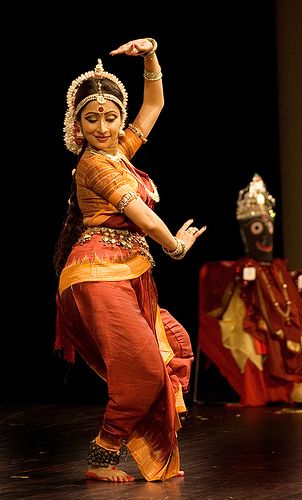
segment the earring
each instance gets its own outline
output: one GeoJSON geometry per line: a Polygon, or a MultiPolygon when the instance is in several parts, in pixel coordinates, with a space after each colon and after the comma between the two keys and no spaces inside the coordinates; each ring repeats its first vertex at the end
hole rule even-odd
{"type": "Polygon", "coordinates": [[[119,135],[118,133],[119,137],[123,137],[125,135],[125,131],[121,128],[119,131],[119,135]]]}
{"type": "Polygon", "coordinates": [[[74,126],[74,134],[76,139],[84,139],[84,136],[81,128],[78,122],[76,122],[74,126]]]}
{"type": "Polygon", "coordinates": [[[82,146],[84,142],[84,136],[81,128],[78,122],[75,122],[74,127],[74,140],[76,145],[82,147],[82,146]]]}

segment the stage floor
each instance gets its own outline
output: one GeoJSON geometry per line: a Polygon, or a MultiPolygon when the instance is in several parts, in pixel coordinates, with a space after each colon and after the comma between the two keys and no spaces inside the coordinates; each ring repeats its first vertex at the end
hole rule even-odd
{"type": "Polygon", "coordinates": [[[302,411],[301,407],[280,405],[252,408],[243,408],[222,404],[188,403],[188,415],[179,434],[182,468],[185,472],[185,478],[174,478],[163,482],[149,483],[143,479],[130,456],[121,464],[121,468],[136,476],[137,481],[124,484],[97,482],[85,479],[86,457],[89,441],[97,434],[103,407],[89,404],[61,403],[5,405],[0,406],[1,425],[0,448],[0,496],[1,500],[50,499],[79,500],[88,499],[125,500],[211,500],[302,499],[302,411]]]}

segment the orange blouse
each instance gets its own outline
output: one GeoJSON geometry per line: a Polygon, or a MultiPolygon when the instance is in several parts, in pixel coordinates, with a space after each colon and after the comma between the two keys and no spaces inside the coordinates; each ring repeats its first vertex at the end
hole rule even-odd
{"type": "Polygon", "coordinates": [[[87,229],[71,251],[60,277],[59,288],[60,295],[66,289],[74,284],[86,281],[116,281],[136,278],[150,269],[154,263],[147,243],[141,230],[117,208],[124,195],[134,191],[150,208],[154,208],[154,186],[147,174],[137,169],[129,161],[142,144],[142,140],[128,128],[120,141],[118,150],[121,156],[117,161],[110,157],[87,150],[80,159],[77,166],[76,177],[78,202],[83,215],[83,220],[87,229]]]}
{"type": "Polygon", "coordinates": [[[123,155],[119,161],[114,160],[101,154],[95,153],[88,150],[83,155],[78,164],[76,173],[77,191],[79,206],[83,214],[83,221],[86,226],[91,226],[104,225],[105,221],[113,215],[119,213],[118,206],[123,196],[131,192],[136,192],[145,202],[147,199],[147,194],[143,186],[144,182],[148,190],[149,188],[152,192],[152,184],[148,176],[144,173],[134,168],[129,161],[142,144],[142,140],[134,133],[130,129],[126,129],[125,136],[120,140],[118,152],[123,155]]]}

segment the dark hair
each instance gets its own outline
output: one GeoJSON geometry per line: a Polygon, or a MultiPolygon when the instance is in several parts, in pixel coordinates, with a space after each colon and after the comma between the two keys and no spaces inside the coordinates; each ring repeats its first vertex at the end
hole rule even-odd
{"type": "MultiPolygon", "coordinates": [[[[76,187],[75,175],[73,175],[71,190],[67,212],[57,242],[55,246],[53,262],[57,276],[59,276],[65,264],[72,247],[79,238],[81,234],[86,228],[83,222],[83,217],[78,203],[76,187]]],[[[86,97],[99,92],[106,93],[113,95],[123,102],[123,96],[116,83],[107,78],[101,79],[101,87],[100,84],[100,80],[93,77],[91,77],[82,82],[77,92],[74,105],[75,107],[86,97]]],[[[86,147],[86,143],[84,143],[81,153],[79,155],[77,164],[80,159],[86,147]]],[[[85,106],[79,110],[78,116],[80,115],[85,106]]]]}
{"type": "Polygon", "coordinates": [[[83,218],[79,206],[77,198],[75,175],[74,173],[72,181],[70,197],[68,201],[68,206],[67,211],[55,248],[53,262],[57,276],[59,276],[65,264],[70,251],[72,247],[76,242],[81,234],[85,230],[85,226],[83,223],[83,218]]]}

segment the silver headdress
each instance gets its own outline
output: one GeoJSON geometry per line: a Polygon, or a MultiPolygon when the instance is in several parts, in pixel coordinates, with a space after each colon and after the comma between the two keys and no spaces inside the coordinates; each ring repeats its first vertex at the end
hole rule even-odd
{"type": "Polygon", "coordinates": [[[272,196],[266,189],[266,187],[261,177],[257,174],[255,174],[252,180],[247,187],[239,191],[239,194],[237,202],[236,218],[239,220],[246,219],[257,216],[266,215],[271,219],[274,219],[276,215],[274,211],[275,204],[275,200],[272,196]]]}
{"type": "Polygon", "coordinates": [[[82,74],[71,83],[67,93],[67,109],[64,121],[64,141],[67,149],[76,154],[80,153],[83,143],[83,137],[79,131],[79,126],[76,117],[81,108],[90,101],[97,100],[100,104],[104,104],[106,100],[110,100],[118,104],[122,112],[122,118],[121,129],[124,128],[127,115],[128,94],[123,84],[114,74],[104,71],[101,59],[99,59],[94,71],[89,71],[82,74]],[[76,94],[80,86],[83,82],[91,77],[99,80],[106,78],[114,82],[118,87],[121,92],[123,97],[122,101],[112,94],[104,93],[101,90],[101,84],[100,87],[100,91],[96,94],[89,95],[78,103],[77,107],[75,109],[75,100],[76,94]]]}

